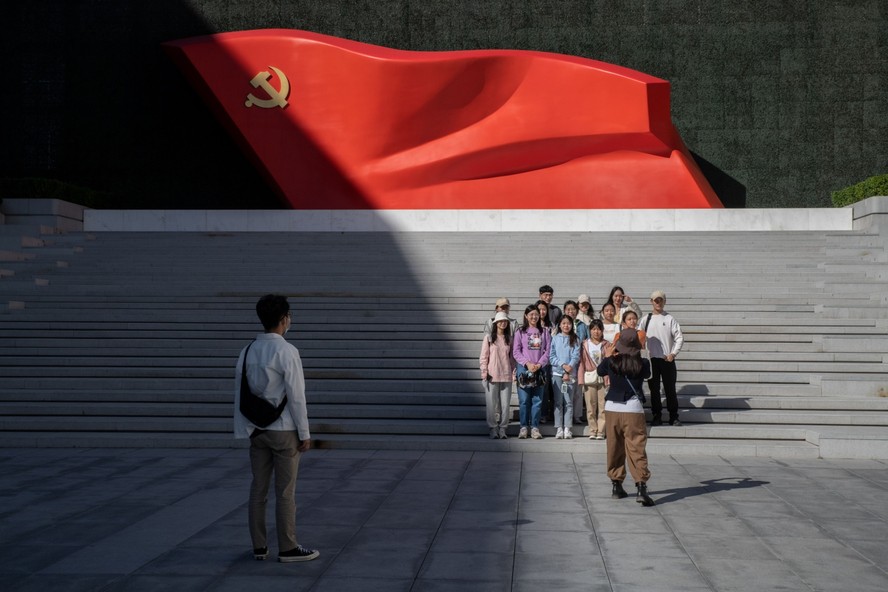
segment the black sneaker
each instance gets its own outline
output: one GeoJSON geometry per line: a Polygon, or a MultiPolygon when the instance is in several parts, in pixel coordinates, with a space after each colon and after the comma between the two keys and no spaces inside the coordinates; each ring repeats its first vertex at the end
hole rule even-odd
{"type": "Polygon", "coordinates": [[[297,547],[288,551],[279,553],[279,561],[284,563],[291,562],[300,562],[313,560],[319,556],[319,551],[308,549],[298,544],[297,547]]]}
{"type": "Polygon", "coordinates": [[[680,427],[683,425],[677,418],[669,421],[669,425],[671,426],[680,427]]]}
{"type": "Polygon", "coordinates": [[[266,546],[262,548],[254,548],[252,552],[255,560],[260,561],[265,560],[268,555],[268,550],[266,546]]]}
{"type": "Polygon", "coordinates": [[[654,417],[651,422],[651,426],[661,426],[663,422],[661,417],[654,417]]]}

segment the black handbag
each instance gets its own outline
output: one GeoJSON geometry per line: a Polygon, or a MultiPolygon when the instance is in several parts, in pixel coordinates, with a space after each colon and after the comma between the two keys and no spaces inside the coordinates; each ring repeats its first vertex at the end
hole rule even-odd
{"type": "Polygon", "coordinates": [[[534,372],[526,371],[518,375],[517,380],[518,386],[525,389],[539,387],[542,383],[541,370],[534,372]]]}
{"type": "Polygon", "coordinates": [[[287,400],[286,394],[280,403],[277,407],[267,400],[254,394],[249,388],[246,376],[246,361],[248,352],[253,342],[251,342],[244,354],[240,392],[239,412],[245,417],[254,425],[260,428],[265,428],[279,418],[286,406],[287,400]]]}

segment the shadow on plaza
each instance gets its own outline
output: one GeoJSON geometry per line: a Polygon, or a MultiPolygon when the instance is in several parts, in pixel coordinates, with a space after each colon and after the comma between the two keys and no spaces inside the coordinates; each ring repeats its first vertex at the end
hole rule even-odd
{"type": "Polygon", "coordinates": [[[733,490],[746,489],[767,485],[771,482],[765,481],[755,480],[749,477],[738,478],[728,477],[701,481],[700,485],[691,487],[661,490],[656,491],[657,497],[655,502],[659,505],[701,495],[733,490]]]}

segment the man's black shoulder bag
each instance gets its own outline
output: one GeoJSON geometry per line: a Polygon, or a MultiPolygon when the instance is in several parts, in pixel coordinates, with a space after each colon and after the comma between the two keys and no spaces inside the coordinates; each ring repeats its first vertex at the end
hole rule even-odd
{"type": "Polygon", "coordinates": [[[239,411],[245,417],[253,424],[260,428],[265,428],[280,417],[287,403],[287,398],[285,394],[280,404],[276,407],[267,400],[252,393],[249,387],[246,376],[246,361],[251,343],[247,348],[244,354],[244,360],[242,368],[242,377],[241,381],[239,411]]]}

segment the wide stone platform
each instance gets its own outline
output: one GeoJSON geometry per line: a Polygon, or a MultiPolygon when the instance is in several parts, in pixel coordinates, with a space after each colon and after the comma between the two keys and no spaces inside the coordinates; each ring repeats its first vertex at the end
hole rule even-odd
{"type": "Polygon", "coordinates": [[[273,531],[270,561],[253,561],[246,525],[249,466],[246,451],[194,449],[6,449],[0,450],[0,546],[0,576],[3,591],[236,591],[245,590],[335,592],[382,590],[387,592],[494,591],[747,592],[751,590],[884,592],[888,587],[888,464],[881,461],[792,460],[651,454],[651,492],[658,505],[644,509],[632,499],[612,500],[602,454],[579,453],[340,450],[313,450],[305,455],[299,471],[297,531],[301,543],[321,550],[318,560],[302,564],[276,563],[273,531]]]}
{"type": "MultiPolygon", "coordinates": [[[[360,232],[247,232],[249,220],[223,230],[83,232],[32,224],[2,226],[10,257],[0,265],[0,445],[27,447],[232,447],[233,360],[258,329],[253,306],[259,295],[275,290],[290,295],[295,323],[289,338],[302,351],[314,438],[324,448],[455,450],[486,452],[540,450],[525,440],[488,441],[477,362],[481,328],[498,296],[511,297],[516,317],[537,298],[536,288],[545,282],[555,287],[557,303],[587,292],[598,310],[612,285],[620,284],[646,308],[651,289],[666,290],[669,309],[682,323],[687,343],[679,359],[680,428],[652,428],[650,450],[663,454],[777,458],[888,458],[888,247],[880,220],[888,210],[881,197],[858,208],[811,212],[796,221],[842,217],[847,229],[763,230],[755,211],[745,211],[747,227],[731,230],[635,231],[622,225],[586,228],[567,213],[547,212],[533,231],[487,232],[453,229],[443,232],[364,231],[360,232]]],[[[545,451],[583,453],[595,446],[575,427],[575,441],[544,440],[545,451]]],[[[149,220],[171,220],[161,213],[149,220]]]]}

